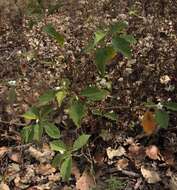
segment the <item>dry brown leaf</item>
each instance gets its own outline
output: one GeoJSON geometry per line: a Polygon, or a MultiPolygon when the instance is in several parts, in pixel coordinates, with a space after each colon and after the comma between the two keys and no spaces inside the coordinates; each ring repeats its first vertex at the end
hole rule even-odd
{"type": "Polygon", "coordinates": [[[127,167],[129,163],[128,159],[124,158],[125,159],[121,159],[117,161],[116,166],[118,170],[122,170],[126,168],[127,167]]]}
{"type": "Polygon", "coordinates": [[[41,163],[43,163],[47,162],[53,158],[54,154],[54,152],[47,148],[43,148],[42,151],[42,152],[38,150],[31,146],[28,150],[31,156],[33,157],[41,163]]]}
{"type": "Polygon", "coordinates": [[[113,149],[110,147],[108,147],[106,151],[107,153],[107,155],[109,159],[113,159],[114,157],[118,157],[122,156],[126,154],[126,150],[123,148],[125,147],[119,146],[118,149],[113,149]]]}
{"type": "Polygon", "coordinates": [[[38,166],[35,170],[37,174],[48,175],[53,173],[57,170],[49,164],[42,164],[38,166]]]}
{"type": "Polygon", "coordinates": [[[145,153],[146,151],[146,155],[150,158],[154,160],[160,160],[160,152],[157,146],[153,145],[152,145],[148,147],[147,146],[145,153]]]}
{"type": "Polygon", "coordinates": [[[84,171],[84,172],[81,177],[80,177],[76,183],[76,190],[89,190],[95,186],[95,183],[93,177],[86,171],[84,171]]]}
{"type": "Polygon", "coordinates": [[[0,185],[0,190],[10,190],[9,186],[3,182],[1,182],[0,185]]]}
{"type": "Polygon", "coordinates": [[[54,181],[55,182],[60,180],[61,178],[60,174],[58,173],[54,173],[56,174],[52,174],[48,176],[48,180],[50,181],[54,181]]]}
{"type": "Polygon", "coordinates": [[[8,155],[9,159],[17,163],[21,163],[21,153],[19,152],[10,152],[8,155]]]}
{"type": "Polygon", "coordinates": [[[172,175],[171,177],[169,186],[170,190],[177,190],[177,175],[172,175]]]}
{"type": "Polygon", "coordinates": [[[144,158],[144,147],[141,146],[137,144],[133,144],[129,146],[129,149],[128,147],[130,157],[134,157],[132,158],[139,156],[143,156],[144,158]]]}
{"type": "Polygon", "coordinates": [[[159,182],[161,179],[158,173],[155,171],[151,169],[147,169],[143,166],[141,166],[141,172],[146,181],[151,184],[159,182]]]}
{"type": "Polygon", "coordinates": [[[163,158],[163,159],[167,165],[174,166],[176,164],[175,159],[175,155],[170,151],[165,150],[162,154],[163,158]]]}
{"type": "Polygon", "coordinates": [[[9,148],[4,146],[2,147],[0,147],[0,158],[4,156],[4,154],[8,152],[9,148]]]}

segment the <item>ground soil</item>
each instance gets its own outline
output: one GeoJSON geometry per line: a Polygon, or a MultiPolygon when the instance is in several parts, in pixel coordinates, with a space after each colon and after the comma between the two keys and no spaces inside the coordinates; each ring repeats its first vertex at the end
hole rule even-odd
{"type": "MultiPolygon", "coordinates": [[[[8,147],[17,146],[21,144],[19,133],[22,127],[23,122],[19,116],[27,110],[32,105],[36,102],[38,96],[47,90],[58,87],[62,78],[68,78],[71,82],[71,89],[77,93],[90,84],[97,84],[99,75],[94,64],[94,57],[82,51],[98,27],[106,25],[122,20],[126,20],[129,24],[128,33],[133,34],[138,41],[133,47],[133,55],[131,60],[124,59],[119,55],[110,63],[107,66],[107,76],[106,80],[112,82],[112,88],[111,97],[100,105],[107,110],[113,110],[117,113],[119,118],[117,124],[107,123],[101,120],[98,121],[90,115],[85,122],[85,130],[92,134],[93,138],[99,134],[102,129],[107,129],[107,125],[112,136],[112,140],[106,141],[98,139],[97,144],[91,152],[92,156],[97,152],[101,152],[105,156],[106,148],[110,146],[114,148],[120,145],[126,148],[125,141],[130,137],[136,140],[136,136],[143,132],[140,123],[140,118],[146,109],[143,102],[152,101],[156,103],[166,101],[177,101],[177,18],[177,0],[158,0],[154,1],[144,0],[135,0],[131,1],[127,0],[70,0],[63,2],[62,6],[57,11],[50,15],[45,13],[43,17],[30,29],[28,25],[29,19],[22,10],[18,9],[13,15],[8,11],[1,14],[0,31],[0,131],[0,147],[4,146],[8,147]],[[52,23],[65,37],[65,44],[62,48],[42,31],[42,27],[48,23],[52,23]],[[14,87],[17,96],[15,102],[11,103],[8,100],[9,92],[14,87]],[[28,52],[33,52],[35,55],[35,59],[29,60],[23,55],[28,52]],[[162,80],[164,76],[168,77],[170,80],[166,83],[162,80]],[[15,86],[10,85],[15,80],[15,86]],[[49,62],[53,64],[45,64],[49,62]]],[[[103,181],[111,175],[114,175],[126,181],[127,185],[125,189],[133,189],[140,179],[141,182],[137,189],[169,189],[168,185],[170,178],[166,172],[170,170],[175,176],[176,170],[175,165],[170,166],[161,164],[162,161],[155,161],[147,159],[142,159],[140,165],[154,166],[159,172],[162,179],[159,183],[151,184],[147,183],[141,176],[140,168],[134,159],[130,160],[131,164],[129,170],[139,175],[138,176],[126,175],[120,172],[114,171],[116,159],[109,165],[107,161],[103,165],[97,166],[103,175],[98,178],[98,182],[104,186],[103,181]]],[[[142,146],[148,146],[154,144],[160,149],[168,150],[167,146],[171,146],[170,150],[176,155],[175,145],[177,145],[176,114],[172,113],[170,116],[169,130],[161,130],[155,137],[145,138],[137,140],[142,146]],[[167,138],[175,140],[172,142],[166,142],[167,138]]],[[[1,163],[1,176],[4,176],[7,171],[8,167],[14,161],[4,158],[3,163],[1,163]]],[[[26,157],[23,161],[23,165],[31,163],[26,157]]],[[[57,182],[56,188],[61,189],[61,183],[57,182]]],[[[79,168],[82,164],[82,161],[78,160],[79,168]]],[[[24,168],[19,164],[21,168],[21,173],[24,168]]],[[[30,184],[28,188],[33,186],[35,184],[30,184]]],[[[13,185],[10,184],[13,190],[13,185]]]]}

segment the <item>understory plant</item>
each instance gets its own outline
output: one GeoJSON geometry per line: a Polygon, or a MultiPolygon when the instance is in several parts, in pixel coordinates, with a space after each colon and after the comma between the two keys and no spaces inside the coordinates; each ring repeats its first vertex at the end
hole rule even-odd
{"type": "Polygon", "coordinates": [[[95,32],[93,38],[90,42],[86,48],[86,52],[93,52],[91,53],[95,55],[95,63],[99,72],[100,75],[103,76],[105,75],[106,65],[107,64],[119,53],[120,53],[124,56],[129,59],[131,58],[131,47],[135,42],[136,44],[136,39],[131,35],[127,33],[128,23],[123,21],[120,21],[108,27],[104,27],[104,29],[100,29],[95,32]]]}
{"type": "MultiPolygon", "coordinates": [[[[33,142],[40,142],[44,134],[49,136],[51,149],[57,153],[52,162],[55,167],[59,167],[63,180],[68,181],[71,174],[72,159],[82,147],[88,143],[90,136],[91,135],[82,133],[75,140],[72,145],[68,146],[62,139],[60,127],[54,121],[54,115],[59,113],[61,111],[65,112],[73,122],[77,129],[78,128],[82,127],[82,121],[90,112],[96,116],[103,117],[109,120],[117,121],[117,114],[112,111],[108,112],[95,108],[95,104],[106,99],[110,92],[110,89],[97,86],[98,85],[90,85],[83,89],[79,94],[70,89],[70,83],[68,79],[63,79],[58,89],[49,90],[39,97],[38,101],[23,115],[28,124],[23,128],[21,133],[24,143],[33,142]]],[[[90,51],[95,50],[95,60],[99,73],[104,77],[106,65],[118,52],[122,53],[125,57],[130,58],[131,56],[131,46],[135,41],[134,37],[126,33],[127,26],[127,22],[119,22],[106,29],[97,31],[95,32],[95,36],[93,40],[86,49],[90,51]]],[[[43,27],[43,32],[47,33],[52,38],[62,47],[64,44],[64,36],[57,32],[53,26],[50,23],[43,27]]],[[[38,2],[39,6],[40,2],[38,2]]]]}
{"type": "MultiPolygon", "coordinates": [[[[62,138],[59,126],[56,125],[53,120],[53,115],[57,114],[58,108],[63,108],[65,112],[73,122],[77,128],[81,128],[83,118],[87,116],[88,110],[94,110],[94,102],[102,101],[106,98],[109,93],[109,91],[105,89],[101,89],[95,86],[89,86],[82,90],[78,96],[72,91],[70,89],[68,80],[63,80],[59,89],[57,90],[49,90],[39,97],[38,102],[33,106],[25,113],[23,115],[24,119],[27,120],[28,125],[23,128],[21,132],[23,141],[26,143],[31,142],[40,142],[44,134],[49,136],[50,140],[51,138],[50,145],[51,149],[57,153],[53,161],[53,165],[60,168],[61,173],[63,180],[67,181],[69,178],[71,173],[72,159],[79,149],[86,145],[89,139],[90,135],[82,133],[78,137],[74,142],[73,145],[68,147],[62,140],[62,138]]],[[[95,112],[92,113],[106,118],[110,120],[116,121],[117,115],[113,112],[105,112],[99,111],[95,109],[95,112]]]]}

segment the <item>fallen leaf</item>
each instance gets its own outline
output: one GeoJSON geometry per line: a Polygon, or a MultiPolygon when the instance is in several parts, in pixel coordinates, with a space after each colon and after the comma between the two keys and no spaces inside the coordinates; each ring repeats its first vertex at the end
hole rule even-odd
{"type": "Polygon", "coordinates": [[[95,188],[95,183],[93,177],[86,171],[84,171],[84,172],[81,177],[80,177],[76,183],[76,190],[89,190],[93,188],[94,186],[95,188]]]}
{"type": "Polygon", "coordinates": [[[21,156],[20,152],[13,152],[15,151],[11,152],[8,154],[9,159],[17,163],[20,163],[21,161],[21,156]]]}
{"type": "Polygon", "coordinates": [[[0,147],[0,158],[3,157],[5,153],[7,153],[9,149],[7,148],[9,147],[2,146],[4,147],[0,147]]]}
{"type": "Polygon", "coordinates": [[[59,173],[55,173],[54,175],[52,172],[52,174],[48,176],[48,180],[51,181],[57,182],[55,181],[60,181],[61,177],[59,173]]]}
{"type": "Polygon", "coordinates": [[[134,144],[130,145],[128,149],[129,151],[129,155],[132,157],[139,156],[143,154],[144,156],[144,148],[141,146],[137,144],[134,144]]]}
{"type": "Polygon", "coordinates": [[[42,151],[40,151],[31,146],[32,147],[29,147],[28,151],[30,155],[41,163],[43,163],[47,162],[53,158],[54,154],[54,152],[47,148],[43,148],[42,151]]]}
{"type": "Polygon", "coordinates": [[[121,170],[125,169],[128,165],[129,163],[128,159],[124,158],[125,159],[121,159],[117,161],[116,165],[117,169],[121,171],[121,170]]]}
{"type": "Polygon", "coordinates": [[[1,182],[0,185],[0,190],[10,190],[9,186],[3,182],[1,182]]]}
{"type": "Polygon", "coordinates": [[[147,169],[143,166],[141,166],[141,172],[143,176],[147,182],[148,183],[153,184],[159,182],[161,179],[158,173],[155,171],[151,169],[147,169]]]}
{"type": "Polygon", "coordinates": [[[175,156],[174,153],[173,153],[170,151],[165,150],[162,154],[163,159],[167,165],[174,166],[176,164],[175,160],[175,156]]]}
{"type": "Polygon", "coordinates": [[[49,164],[42,164],[38,166],[35,170],[37,174],[46,175],[48,175],[53,173],[57,170],[49,164]]]}
{"type": "Polygon", "coordinates": [[[177,175],[172,175],[171,177],[169,186],[170,190],[177,190],[177,175]]]}
{"type": "Polygon", "coordinates": [[[151,135],[155,133],[157,128],[157,123],[156,125],[154,114],[150,111],[146,111],[143,117],[142,121],[142,125],[143,129],[146,134],[147,135],[151,135]]]}
{"type": "Polygon", "coordinates": [[[147,156],[151,159],[154,160],[160,160],[160,152],[157,146],[153,145],[151,145],[145,149],[147,150],[145,151],[147,156]]]}
{"type": "Polygon", "coordinates": [[[108,147],[106,151],[107,153],[107,155],[109,159],[113,159],[114,157],[118,157],[122,156],[126,154],[126,150],[121,146],[119,146],[118,149],[113,149],[110,147],[108,147]]]}

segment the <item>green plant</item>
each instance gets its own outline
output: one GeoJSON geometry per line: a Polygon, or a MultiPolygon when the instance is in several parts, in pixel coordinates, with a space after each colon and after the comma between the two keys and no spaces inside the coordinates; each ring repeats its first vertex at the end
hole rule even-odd
{"type": "Polygon", "coordinates": [[[167,128],[169,124],[169,113],[174,111],[177,112],[177,103],[173,102],[165,102],[156,104],[151,102],[149,103],[145,103],[146,107],[153,108],[155,111],[155,120],[157,124],[158,124],[160,128],[167,128]]]}
{"type": "Polygon", "coordinates": [[[95,56],[95,63],[99,72],[102,76],[104,76],[106,67],[106,64],[114,58],[118,52],[122,54],[127,58],[131,58],[131,45],[135,43],[136,42],[135,38],[131,35],[127,34],[126,29],[127,31],[128,25],[126,22],[118,22],[105,29],[101,30],[97,30],[94,34],[94,38],[91,40],[86,49],[86,52],[89,52],[95,50],[94,52],[95,56]],[[96,51],[95,49],[96,46],[96,51]]]}
{"type": "Polygon", "coordinates": [[[125,187],[125,183],[123,182],[121,182],[123,181],[115,177],[112,177],[106,180],[106,186],[107,184],[106,190],[119,190],[124,188],[125,187]]]}
{"type": "MultiPolygon", "coordinates": [[[[54,157],[53,164],[54,165],[60,168],[61,174],[64,180],[68,180],[71,173],[72,157],[74,157],[78,150],[87,144],[90,135],[86,134],[82,134],[75,140],[73,146],[69,147],[60,139],[62,139],[59,128],[55,124],[52,117],[53,113],[59,107],[64,109],[78,129],[79,127],[80,129],[84,116],[86,116],[90,108],[92,110],[94,106],[94,102],[104,100],[110,92],[106,90],[99,88],[95,86],[90,86],[81,91],[82,92],[78,95],[73,91],[71,91],[69,86],[70,82],[66,79],[61,82],[60,90],[49,90],[39,97],[38,102],[27,111],[23,116],[26,120],[31,120],[30,124],[23,128],[21,132],[23,141],[26,143],[34,141],[35,142],[40,142],[42,137],[44,133],[52,139],[50,143],[51,149],[59,153],[54,157]],[[57,101],[57,107],[55,106],[57,101]]],[[[114,112],[98,112],[97,110],[97,115],[104,117],[108,119],[115,120],[116,116],[114,112]]]]}

